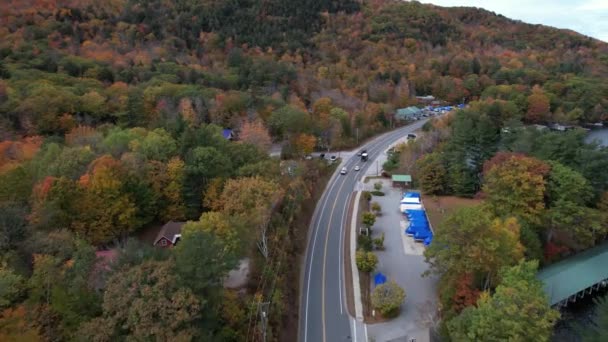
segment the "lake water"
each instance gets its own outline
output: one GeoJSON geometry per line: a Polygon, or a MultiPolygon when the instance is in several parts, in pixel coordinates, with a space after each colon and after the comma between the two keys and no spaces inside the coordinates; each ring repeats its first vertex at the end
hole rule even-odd
{"type": "Polygon", "coordinates": [[[587,142],[597,141],[601,144],[600,145],[608,147],[608,128],[603,128],[599,129],[594,129],[590,131],[586,139],[587,142]]]}

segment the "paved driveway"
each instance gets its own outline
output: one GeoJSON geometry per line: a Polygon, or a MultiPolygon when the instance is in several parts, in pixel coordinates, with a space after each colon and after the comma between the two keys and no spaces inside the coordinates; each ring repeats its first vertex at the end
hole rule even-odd
{"type": "MultiPolygon", "coordinates": [[[[401,197],[401,191],[391,187],[389,181],[384,180],[383,192],[387,195],[380,197],[373,196],[373,201],[377,201],[382,207],[382,215],[378,217],[373,229],[374,237],[379,236],[383,231],[385,235],[385,251],[375,251],[380,261],[376,271],[386,275],[389,280],[394,280],[406,290],[406,299],[399,316],[390,322],[368,325],[368,336],[370,341],[409,341],[412,337],[418,342],[429,341],[428,328],[433,320],[436,306],[436,286],[438,278],[434,276],[422,278],[421,274],[428,269],[428,265],[424,260],[422,244],[414,242],[412,238],[405,235],[404,230],[406,223],[398,208],[401,197]]],[[[372,180],[365,185],[371,188],[376,180],[372,180]]]]}

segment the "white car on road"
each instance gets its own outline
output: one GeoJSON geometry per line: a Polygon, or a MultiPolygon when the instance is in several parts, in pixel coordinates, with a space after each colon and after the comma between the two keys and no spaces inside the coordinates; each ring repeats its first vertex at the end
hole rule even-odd
{"type": "Polygon", "coordinates": [[[354,171],[360,171],[360,168],[357,164],[354,168],[354,171]]]}
{"type": "Polygon", "coordinates": [[[340,172],[342,175],[346,175],[347,173],[347,168],[345,167],[343,167],[340,172]]]}

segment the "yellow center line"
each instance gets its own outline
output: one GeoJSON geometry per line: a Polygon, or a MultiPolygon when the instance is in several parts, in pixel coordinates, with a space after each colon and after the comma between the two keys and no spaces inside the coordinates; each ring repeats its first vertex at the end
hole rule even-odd
{"type": "Polygon", "coordinates": [[[336,197],[333,204],[332,209],[330,214],[329,223],[326,233],[324,251],[323,259],[322,282],[322,330],[323,342],[326,342],[326,335],[325,312],[325,301],[326,267],[326,263],[328,246],[329,234],[331,227],[332,220],[335,208],[338,201],[339,194],[341,193],[341,190],[345,183],[347,178],[345,176],[342,183],[338,189],[336,197]]]}

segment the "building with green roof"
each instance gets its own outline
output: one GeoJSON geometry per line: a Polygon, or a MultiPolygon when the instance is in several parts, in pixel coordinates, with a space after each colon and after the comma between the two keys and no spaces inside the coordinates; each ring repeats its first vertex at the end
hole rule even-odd
{"type": "Polygon", "coordinates": [[[599,289],[608,285],[608,244],[604,244],[593,248],[542,269],[538,273],[537,278],[544,283],[544,289],[548,296],[550,305],[560,307],[565,306],[570,302],[574,302],[578,298],[582,298],[585,294],[589,294],[599,289]]]}
{"type": "Polygon", "coordinates": [[[393,187],[401,187],[403,188],[411,186],[412,179],[410,175],[405,175],[396,174],[392,175],[392,181],[393,187]]]}

